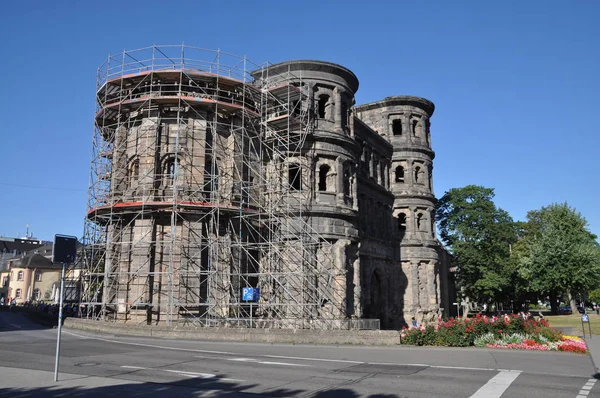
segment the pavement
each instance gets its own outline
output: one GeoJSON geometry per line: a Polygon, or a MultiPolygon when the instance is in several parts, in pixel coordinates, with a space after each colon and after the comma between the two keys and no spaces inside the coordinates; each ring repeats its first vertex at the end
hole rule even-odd
{"type": "Polygon", "coordinates": [[[586,335],[585,340],[593,363],[595,368],[598,373],[597,373],[596,377],[600,378],[600,335],[586,335]]]}
{"type": "MultiPolygon", "coordinates": [[[[365,397],[375,398],[408,397],[481,397],[569,398],[600,397],[600,384],[597,380],[597,369],[589,356],[558,352],[541,352],[498,350],[477,348],[448,348],[432,347],[276,344],[212,341],[197,341],[102,334],[63,329],[59,382],[53,382],[54,357],[56,330],[33,324],[22,315],[0,312],[0,397],[54,397],[65,396],[100,397],[106,396],[207,397],[342,397],[346,398],[365,397]]],[[[600,363],[600,336],[592,336],[588,341],[596,363],[600,363]]]]}

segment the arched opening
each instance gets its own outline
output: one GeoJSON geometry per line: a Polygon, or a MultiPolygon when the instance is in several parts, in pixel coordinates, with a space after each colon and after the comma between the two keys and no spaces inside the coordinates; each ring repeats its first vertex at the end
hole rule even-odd
{"type": "Polygon", "coordinates": [[[414,170],[414,182],[416,183],[420,183],[420,175],[421,169],[418,165],[414,170]]]}
{"type": "Polygon", "coordinates": [[[18,275],[17,277],[17,281],[23,281],[24,279],[24,273],[23,271],[19,271],[17,275],[18,275]]]}
{"type": "Polygon", "coordinates": [[[288,170],[288,182],[290,186],[290,189],[293,190],[300,191],[302,187],[301,181],[302,179],[302,175],[301,168],[299,165],[295,164],[290,164],[288,170]]]}
{"type": "Polygon", "coordinates": [[[406,218],[406,214],[402,213],[399,213],[397,219],[398,217],[398,229],[401,234],[405,234],[404,233],[406,230],[406,222],[407,222],[406,218]]]}
{"type": "Polygon", "coordinates": [[[128,172],[129,172],[129,184],[130,186],[137,182],[139,178],[139,159],[134,159],[130,164],[128,172]]]}
{"type": "Polygon", "coordinates": [[[392,131],[394,136],[398,136],[402,135],[402,121],[401,119],[397,119],[392,121],[392,131]]]}
{"type": "Polygon", "coordinates": [[[418,231],[421,231],[424,226],[423,218],[424,218],[423,214],[422,213],[418,213],[416,217],[416,227],[418,231]]]}
{"type": "Polygon", "coordinates": [[[166,160],[164,168],[164,173],[163,173],[168,180],[174,180],[176,176],[176,159],[173,157],[171,157],[166,160]]]}
{"type": "Polygon", "coordinates": [[[419,121],[417,119],[413,119],[415,120],[412,120],[411,126],[413,134],[413,136],[416,136],[417,134],[417,128],[419,121]]]}
{"type": "Polygon", "coordinates": [[[323,94],[319,96],[318,105],[318,118],[324,119],[328,116],[327,114],[327,110],[330,98],[329,95],[323,94]]]}
{"type": "Polygon", "coordinates": [[[318,190],[323,192],[328,190],[327,189],[327,178],[330,170],[330,166],[326,164],[324,164],[319,167],[319,173],[318,190]]]}
{"type": "Polygon", "coordinates": [[[395,182],[404,183],[404,167],[402,166],[397,166],[395,170],[395,182]]]}

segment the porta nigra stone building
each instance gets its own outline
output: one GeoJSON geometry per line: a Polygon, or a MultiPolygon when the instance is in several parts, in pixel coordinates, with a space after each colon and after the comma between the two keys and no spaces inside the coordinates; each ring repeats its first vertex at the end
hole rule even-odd
{"type": "Polygon", "coordinates": [[[433,158],[429,128],[435,105],[426,99],[410,96],[394,96],[363,105],[354,104],[359,81],[348,68],[325,61],[296,61],[259,65],[243,57],[186,46],[153,46],[112,56],[99,68],[92,167],[85,235],[86,247],[83,302],[87,316],[133,324],[197,325],[229,327],[334,329],[345,328],[400,328],[413,318],[432,318],[450,309],[448,258],[435,236],[433,181],[433,158]]]}

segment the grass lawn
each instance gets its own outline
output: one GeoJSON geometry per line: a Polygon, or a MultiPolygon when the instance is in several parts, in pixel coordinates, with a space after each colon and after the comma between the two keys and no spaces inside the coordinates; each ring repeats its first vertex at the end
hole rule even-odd
{"type": "MultiPolygon", "coordinates": [[[[561,327],[559,328],[568,327],[573,328],[573,335],[583,336],[582,328],[581,315],[582,314],[577,313],[570,315],[548,315],[544,317],[549,323],[551,327],[561,327]]],[[[600,316],[595,313],[588,313],[589,319],[589,327],[591,327],[591,333],[595,335],[600,335],[600,316]]],[[[589,331],[588,324],[585,324],[585,334],[588,335],[589,331]]]]}

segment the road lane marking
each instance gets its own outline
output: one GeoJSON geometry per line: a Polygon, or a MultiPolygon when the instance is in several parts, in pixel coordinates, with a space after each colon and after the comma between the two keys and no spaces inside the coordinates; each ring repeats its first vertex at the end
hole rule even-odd
{"type": "Polygon", "coordinates": [[[240,379],[226,378],[222,378],[217,376],[213,374],[193,372],[189,371],[181,370],[175,370],[155,368],[150,368],[135,366],[126,365],[122,365],[121,368],[129,369],[142,370],[159,371],[178,374],[184,376],[195,378],[210,379],[215,378],[222,381],[229,381],[242,382],[245,381],[240,379]]]}
{"type": "Polygon", "coordinates": [[[362,364],[365,362],[357,361],[346,360],[328,359],[309,358],[301,357],[286,356],[270,355],[261,355],[269,358],[290,359],[302,360],[313,361],[334,362],[344,363],[361,364],[362,364]]]}
{"type": "Polygon", "coordinates": [[[493,377],[474,394],[469,398],[500,398],[501,396],[511,384],[521,373],[521,371],[501,371],[493,377]]]}
{"type": "Polygon", "coordinates": [[[588,379],[588,380],[585,385],[581,388],[577,396],[577,398],[587,398],[591,390],[594,386],[597,380],[595,379],[588,379]]]}
{"type": "Polygon", "coordinates": [[[226,360],[240,362],[254,363],[268,365],[294,366],[305,367],[309,366],[310,365],[298,364],[281,362],[267,361],[261,361],[257,359],[251,358],[230,358],[226,360]]]}
{"type": "Polygon", "coordinates": [[[199,378],[207,379],[216,378],[216,375],[207,373],[201,373],[193,372],[178,370],[171,370],[166,369],[162,370],[162,371],[170,373],[182,374],[187,376],[191,376],[199,378]]]}

